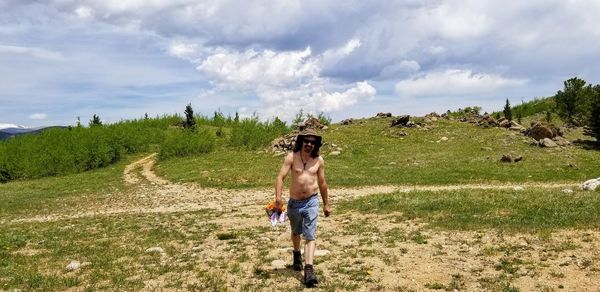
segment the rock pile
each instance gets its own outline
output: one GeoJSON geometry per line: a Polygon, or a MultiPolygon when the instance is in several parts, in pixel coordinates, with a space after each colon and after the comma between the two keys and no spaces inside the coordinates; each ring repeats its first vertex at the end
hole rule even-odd
{"type": "Polygon", "coordinates": [[[386,113],[380,112],[381,113],[377,113],[375,117],[377,118],[381,118],[392,117],[392,114],[390,112],[386,113]]]}
{"type": "Polygon", "coordinates": [[[344,125],[349,125],[353,123],[353,119],[351,117],[350,119],[346,119],[341,121],[341,124],[344,125]]]}
{"type": "Polygon", "coordinates": [[[531,127],[522,132],[523,134],[531,138],[535,141],[531,144],[542,147],[546,147],[550,148],[562,146],[564,147],[571,144],[569,141],[562,137],[563,133],[562,129],[558,128],[551,124],[544,124],[537,122],[532,122],[531,127]]]}
{"type": "Polygon", "coordinates": [[[304,122],[298,124],[294,130],[288,134],[284,136],[274,139],[271,143],[270,151],[278,155],[282,155],[288,152],[293,150],[296,140],[297,135],[303,130],[306,129],[326,130],[327,126],[321,124],[318,119],[314,118],[309,118],[304,122]]]}

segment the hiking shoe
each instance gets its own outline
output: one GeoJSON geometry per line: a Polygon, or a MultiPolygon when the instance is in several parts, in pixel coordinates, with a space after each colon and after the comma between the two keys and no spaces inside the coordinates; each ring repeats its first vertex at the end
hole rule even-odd
{"type": "Polygon", "coordinates": [[[301,271],[303,267],[302,266],[302,259],[301,252],[299,251],[294,250],[293,253],[293,269],[297,271],[301,271]]]}
{"type": "Polygon", "coordinates": [[[309,288],[314,287],[318,282],[317,278],[314,272],[313,265],[309,265],[307,264],[304,269],[304,284],[309,288]]]}

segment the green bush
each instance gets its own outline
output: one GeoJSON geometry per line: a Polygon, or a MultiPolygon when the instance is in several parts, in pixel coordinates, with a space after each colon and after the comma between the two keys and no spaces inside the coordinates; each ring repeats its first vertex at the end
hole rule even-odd
{"type": "Polygon", "coordinates": [[[35,178],[81,172],[109,165],[119,160],[123,154],[144,152],[148,151],[151,145],[160,144],[169,128],[180,122],[181,118],[177,116],[165,116],[161,118],[124,121],[110,125],[98,125],[88,128],[81,127],[57,128],[49,129],[37,134],[29,134],[14,137],[0,143],[0,182],[6,182],[11,180],[35,178]]]}
{"type": "Polygon", "coordinates": [[[215,137],[206,129],[195,131],[179,130],[172,131],[168,133],[160,146],[159,159],[164,160],[173,157],[180,157],[194,155],[211,152],[215,146],[215,137]]]}
{"type": "Polygon", "coordinates": [[[232,127],[232,130],[230,142],[232,146],[249,149],[256,149],[268,145],[274,139],[287,133],[289,130],[285,122],[283,122],[276,117],[273,121],[260,122],[255,115],[251,118],[244,119],[232,127]]]}

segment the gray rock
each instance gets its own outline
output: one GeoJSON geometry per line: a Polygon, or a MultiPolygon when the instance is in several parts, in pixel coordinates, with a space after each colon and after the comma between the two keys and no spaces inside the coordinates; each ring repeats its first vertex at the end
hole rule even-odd
{"type": "Polygon", "coordinates": [[[152,247],[145,250],[146,253],[157,253],[164,254],[165,252],[163,248],[159,247],[152,247]]]}
{"type": "Polygon", "coordinates": [[[281,260],[273,260],[271,264],[271,266],[275,269],[284,269],[286,268],[286,264],[285,261],[281,260]]]}
{"type": "Polygon", "coordinates": [[[71,272],[69,271],[74,271],[80,268],[81,267],[81,263],[80,262],[76,260],[72,260],[65,268],[65,270],[71,272]]]}
{"type": "Polygon", "coordinates": [[[557,136],[552,139],[558,146],[567,146],[571,144],[568,140],[560,136],[557,136]]]}
{"type": "Polygon", "coordinates": [[[581,189],[584,190],[588,190],[593,191],[597,189],[600,185],[600,178],[596,178],[598,179],[592,179],[585,182],[581,185],[581,189]]]}
{"type": "Polygon", "coordinates": [[[544,138],[540,141],[540,145],[543,147],[552,148],[558,147],[558,146],[554,141],[549,138],[544,138]]]}

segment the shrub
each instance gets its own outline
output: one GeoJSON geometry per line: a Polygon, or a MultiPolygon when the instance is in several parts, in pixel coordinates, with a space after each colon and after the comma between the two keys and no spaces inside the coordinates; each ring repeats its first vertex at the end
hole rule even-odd
{"type": "Polygon", "coordinates": [[[251,118],[244,119],[238,124],[233,126],[231,136],[230,142],[232,146],[250,149],[256,149],[267,145],[274,139],[288,132],[289,130],[285,123],[276,117],[273,122],[266,121],[261,123],[255,115],[251,118]]]}
{"type": "Polygon", "coordinates": [[[215,137],[206,128],[198,131],[180,130],[175,130],[168,133],[160,146],[159,159],[163,160],[174,157],[179,157],[188,156],[211,152],[215,146],[215,137]]]}

